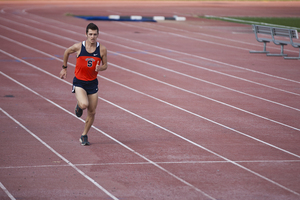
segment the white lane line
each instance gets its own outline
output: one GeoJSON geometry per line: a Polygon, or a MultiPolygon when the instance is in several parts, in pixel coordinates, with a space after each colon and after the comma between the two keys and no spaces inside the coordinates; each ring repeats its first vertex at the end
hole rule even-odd
{"type": "MultiPolygon", "coordinates": [[[[85,178],[88,180],[105,193],[110,197],[115,200],[119,199],[117,198],[109,192],[103,187],[99,184],[93,179],[87,175],[68,160],[56,151],[50,146],[36,135],[28,129],[22,124],[14,118],[1,108],[0,109],[7,117],[8,117],[21,127],[27,132],[41,143],[56,155],[62,160],[74,169],[85,178]]],[[[43,97],[43,96],[20,83],[8,76],[1,71],[0,72],[1,74],[11,80],[38,96],[51,103],[51,101],[43,97]]],[[[55,105],[61,109],[66,111],[66,110],[58,105],[55,105]]]]}
{"type": "MultiPolygon", "coordinates": [[[[262,72],[242,67],[226,63],[211,59],[191,54],[178,51],[165,48],[154,45],[149,44],[133,40],[117,36],[113,34],[100,31],[99,33],[108,36],[117,38],[144,45],[149,46],[156,48],[174,52],[176,53],[194,57],[224,65],[244,70],[249,71],[271,77],[288,81],[298,83],[300,84],[300,82],[298,81],[293,80],[278,76],[269,74],[262,72]]],[[[73,27],[82,29],[82,27],[77,26],[68,24],[58,21],[51,19],[46,18],[47,21],[52,21],[56,23],[71,26],[73,27]]],[[[14,15],[14,17],[16,17],[20,18],[24,20],[33,21],[36,23],[44,25],[44,24],[38,21],[26,18],[23,18],[19,16],[14,15]]],[[[140,28],[142,28],[142,27],[129,24],[121,22],[112,22],[115,23],[120,23],[123,25],[132,26],[140,28]]],[[[36,17],[41,18],[45,21],[45,18],[30,13],[26,13],[27,15],[31,15],[36,17]]],[[[57,27],[49,24],[46,26],[51,27],[56,29],[63,30],[59,27],[57,27]]],[[[78,34],[78,32],[73,31],[64,29],[64,31],[70,32],[74,34],[78,34]]],[[[243,43],[245,43],[237,40],[233,40],[233,41],[243,43]]],[[[211,37],[216,37],[217,39],[217,36],[213,36],[211,37]]],[[[226,40],[231,40],[226,38],[225,38],[226,40]]],[[[224,38],[220,38],[223,39],[225,39],[224,38]]]]}
{"type": "MultiPolygon", "coordinates": [[[[177,180],[190,187],[199,192],[205,196],[213,200],[217,200],[216,199],[207,194],[203,191],[188,182],[172,173],[151,160],[139,153],[124,144],[106,133],[94,126],[92,126],[92,128],[101,133],[126,149],[140,157],[158,168],[177,180]]],[[[95,181],[85,174],[80,170],[73,164],[58,153],[52,148],[44,142],[37,136],[34,134],[24,126],[12,117],[1,108],[0,109],[1,111],[14,121],[25,130],[38,140],[54,153],[68,164],[71,166],[100,189],[103,191],[113,199],[117,199],[100,185],[95,181]]],[[[7,78],[28,90],[43,99],[55,106],[59,108],[69,114],[81,121],[85,123],[83,119],[76,117],[76,115],[67,110],[54,102],[38,93],[21,83],[0,71],[0,75],[1,74],[7,78]]],[[[67,82],[69,85],[73,85],[71,83],[67,82]]]]}
{"type": "MultiPolygon", "coordinates": [[[[143,120],[176,136],[191,144],[192,144],[218,157],[231,163],[236,166],[241,168],[277,186],[290,192],[299,196],[300,194],[264,176],[241,165],[223,156],[218,154],[213,151],[198,144],[176,133],[157,124],[132,112],[126,109],[107,100],[100,97],[97,97],[101,100],[108,103],[137,117],[143,120]]],[[[168,171],[163,168],[156,163],[152,161],[120,142],[111,136],[102,131],[94,126],[91,127],[111,139],[127,149],[131,151],[159,168],[178,180],[191,187],[203,194],[209,196],[201,190],[192,185],[184,180],[180,178],[168,171]]],[[[276,146],[265,142],[236,130],[213,121],[208,119],[210,121],[224,127],[248,137],[267,145],[287,153],[293,155],[298,158],[300,158],[300,156],[280,148],[276,146]]],[[[35,66],[4,51],[0,49],[0,53],[1,52],[20,61],[53,77],[59,80],[68,83],[70,86],[71,84],[48,72],[35,66]]],[[[61,108],[70,114],[76,116],[63,108],[61,108]]],[[[177,107],[181,110],[183,108],[177,107]]],[[[51,103],[55,104],[52,100],[51,103]]],[[[50,100],[46,100],[50,102],[51,101],[50,100]]],[[[31,90],[30,88],[27,89],[31,90]]],[[[59,105],[56,106],[60,107],[59,105]]]]}
{"type": "MultiPolygon", "coordinates": [[[[179,31],[182,32],[188,33],[189,35],[193,34],[200,35],[216,39],[225,40],[231,42],[237,43],[244,44],[248,46],[250,45],[254,46],[261,47],[261,44],[257,42],[256,42],[255,38],[254,33],[252,30],[252,29],[251,25],[246,24],[246,26],[250,27],[248,29],[252,31],[253,41],[255,41],[255,43],[251,43],[242,41],[239,40],[226,38],[218,36],[207,34],[201,32],[197,32],[189,31],[184,29],[180,29],[172,27],[170,27],[155,23],[154,26],[162,27],[162,28],[174,30],[177,32],[179,31]]],[[[188,26],[199,28],[202,28],[203,30],[203,27],[200,27],[196,25],[188,24],[188,26]]],[[[275,47],[271,46],[267,48],[277,49],[275,50],[280,50],[280,47],[275,47]]],[[[286,51],[294,52],[297,53],[298,51],[286,49],[286,51]]],[[[152,27],[150,28],[153,28],[153,24],[148,24],[147,25],[152,27]]],[[[246,29],[242,27],[242,30],[246,29]]],[[[134,25],[130,24],[133,26],[136,26],[134,25]]],[[[125,22],[124,25],[126,25],[125,22]]],[[[122,23],[124,22],[119,22],[122,23]]]]}
{"type": "MultiPolygon", "coordinates": [[[[219,43],[207,40],[200,39],[191,37],[169,32],[158,30],[152,28],[142,27],[139,26],[138,28],[141,28],[150,31],[152,31],[165,34],[174,36],[183,38],[197,41],[211,44],[221,46],[238,49],[243,50],[249,51],[250,49],[245,48],[241,47],[234,46],[226,44],[219,43]]],[[[116,22],[124,26],[134,27],[138,27],[137,26],[130,24],[123,23],[121,22],[116,22]]]]}
{"type": "Polygon", "coordinates": [[[16,200],[12,194],[6,189],[4,185],[0,182],[0,187],[8,196],[11,200],[16,200]]]}
{"type": "Polygon", "coordinates": [[[230,64],[215,60],[207,58],[200,56],[187,53],[174,50],[158,46],[149,44],[142,42],[133,40],[126,38],[120,37],[116,35],[115,35],[102,32],[99,34],[102,34],[110,37],[114,37],[119,39],[128,41],[139,44],[152,47],[154,48],[163,50],[183,55],[197,58],[208,61],[213,62],[218,64],[227,66],[240,69],[243,70],[248,71],[259,74],[283,80],[300,84],[300,82],[295,80],[290,79],[274,75],[258,71],[247,68],[242,67],[235,65],[230,64]]]}
{"type": "MultiPolygon", "coordinates": [[[[147,53],[147,54],[162,58],[186,65],[207,71],[215,73],[226,76],[232,78],[250,83],[261,86],[276,90],[287,93],[295,95],[300,96],[300,94],[286,90],[278,88],[268,85],[260,83],[243,78],[225,73],[210,69],[197,65],[189,63],[171,58],[158,54],[153,53],[139,49],[133,48],[123,45],[105,40],[104,41],[104,42],[119,46],[136,51],[141,52],[147,53]]],[[[218,84],[213,84],[216,85],[218,84]]]]}
{"type": "MultiPolygon", "coordinates": [[[[8,27],[4,26],[0,24],[0,27],[7,30],[17,33],[24,36],[29,37],[42,42],[52,45],[59,48],[65,49],[66,47],[56,44],[52,42],[50,42],[46,40],[30,35],[23,32],[12,29],[8,27]]],[[[13,41],[11,38],[10,41],[13,41]]],[[[6,36],[1,36],[4,37],[6,36]]]]}
{"type": "MultiPolygon", "coordinates": [[[[146,162],[134,162],[126,163],[128,162],[125,162],[121,163],[93,163],[73,164],[78,167],[83,166],[108,166],[113,165],[111,166],[130,165],[149,165],[152,163],[146,162]]],[[[160,164],[209,164],[222,164],[227,163],[231,164],[230,162],[223,160],[219,161],[178,161],[162,162],[160,161],[155,163],[160,164]]],[[[262,163],[266,164],[269,163],[273,164],[280,163],[300,163],[300,160],[245,160],[243,161],[235,161],[233,162],[240,163],[262,163]]],[[[13,169],[32,168],[49,168],[66,167],[70,167],[70,165],[62,164],[58,164],[56,165],[45,165],[25,166],[12,166],[0,167],[0,169],[13,169]]]]}
{"type": "MultiPolygon", "coordinates": [[[[201,97],[206,99],[217,103],[240,111],[251,115],[268,121],[284,126],[295,130],[298,131],[300,131],[300,129],[277,121],[251,112],[240,108],[223,102],[210,98],[205,96],[176,86],[159,80],[153,78],[137,72],[129,70],[129,69],[110,63],[109,64],[111,65],[122,70],[127,71],[154,81],[161,83],[170,87],[172,87],[190,94],[201,97]]],[[[112,80],[105,77],[106,80],[110,81],[112,80]]],[[[296,111],[300,111],[300,109],[295,109],[296,111]]],[[[104,76],[102,76],[100,77],[104,78],[104,76]]],[[[133,90],[132,88],[129,89],[133,90]]]]}
{"type": "MultiPolygon", "coordinates": [[[[268,118],[251,112],[225,103],[208,97],[195,93],[173,85],[167,83],[142,74],[122,67],[114,64],[112,63],[108,63],[111,65],[117,68],[127,71],[146,78],[169,86],[180,90],[197,96],[207,99],[226,106],[235,109],[246,113],[260,118],[289,128],[299,131],[300,131],[300,129],[274,120],[268,118]]],[[[9,38],[0,35],[2,38],[15,43],[22,46],[42,54],[57,60],[62,61],[62,60],[58,58],[39,50],[33,48],[21,43],[15,41],[9,38]]],[[[300,111],[300,109],[294,108],[283,104],[279,104],[279,105],[293,109],[297,111],[300,111]]],[[[160,68],[161,67],[150,63],[138,60],[136,61],[142,62],[146,64],[155,66],[160,68]]],[[[109,79],[105,77],[99,76],[111,82],[113,82],[109,79]]],[[[74,64],[69,63],[70,65],[75,66],[74,64]]],[[[59,48],[67,48],[65,47],[59,46],[61,47],[59,48]]],[[[127,57],[129,56],[122,55],[121,56],[127,57]]],[[[47,43],[51,44],[51,41],[47,43]]],[[[136,91],[131,88],[130,89],[134,91],[136,91]]],[[[135,60],[137,59],[131,58],[135,60]]],[[[114,53],[116,52],[111,52],[114,53]]]]}
{"type": "MultiPolygon", "coordinates": [[[[112,34],[102,32],[100,33],[110,37],[114,37],[119,39],[128,41],[139,44],[152,47],[157,49],[161,49],[163,50],[172,52],[180,54],[197,58],[208,61],[213,62],[218,64],[227,66],[248,71],[259,74],[275,78],[291,82],[298,83],[300,84],[300,82],[298,81],[282,77],[266,73],[243,67],[226,63],[212,59],[196,55],[170,49],[154,45],[138,41],[125,38],[112,34]]],[[[122,23],[120,22],[114,22],[117,23],[122,23]]],[[[132,24],[131,26],[133,26],[132,24]]],[[[140,28],[139,26],[138,28],[140,28]]],[[[216,37],[215,35],[214,37],[216,37]]]]}
{"type": "MultiPolygon", "coordinates": [[[[202,41],[200,42],[210,43],[216,45],[225,46],[227,47],[228,46],[232,48],[240,49],[248,51],[251,50],[251,49],[234,46],[229,45],[218,42],[213,42],[208,40],[204,40],[196,38],[189,36],[182,35],[173,33],[172,32],[157,30],[153,28],[137,26],[133,24],[130,24],[117,21],[119,22],[113,22],[120,24],[124,26],[134,27],[147,30],[166,34],[173,35],[180,37],[183,37],[191,40],[202,41]]],[[[244,42],[242,41],[225,38],[220,37],[202,33],[188,31],[183,29],[173,28],[175,27],[169,27],[163,26],[159,24],[155,24],[154,26],[156,26],[171,29],[175,30],[177,32],[179,31],[188,33],[189,35],[193,34],[202,35],[209,37],[225,40],[232,42],[244,44],[249,45],[257,46],[261,46],[256,42],[255,44],[251,43],[244,42]]],[[[298,51],[287,49],[285,50],[287,51],[297,53],[298,53],[298,51]]],[[[280,50],[280,47],[267,47],[273,49],[280,50]]],[[[151,26],[152,25],[153,26],[153,24],[146,24],[151,26]]],[[[255,40],[254,34],[253,32],[253,37],[255,40]]]]}
{"type": "MultiPolygon", "coordinates": [[[[196,80],[220,87],[234,92],[248,96],[261,100],[271,103],[281,106],[298,111],[300,111],[300,109],[290,106],[277,102],[263,98],[257,96],[242,92],[238,90],[233,89],[217,84],[207,81],[188,75],[174,70],[162,67],[158,65],[154,64],[148,62],[133,58],[129,56],[119,53],[118,54],[118,55],[132,60],[158,68],[163,69],[170,72],[177,74],[196,80]]],[[[189,91],[189,93],[193,93],[203,97],[204,98],[209,99],[216,102],[221,102],[221,104],[227,105],[230,107],[235,107],[233,106],[217,100],[201,95],[200,94],[189,91]]],[[[137,72],[135,71],[129,70],[129,69],[118,66],[118,68],[134,73],[141,76],[148,77],[148,76],[145,75],[137,72]]],[[[149,77],[151,79],[171,86],[172,85],[165,82],[157,80],[153,78],[149,77]]],[[[182,89],[180,90],[185,90],[185,89],[175,86],[173,86],[182,89]]],[[[117,54],[117,52],[115,52],[109,51],[109,52],[117,54]]],[[[236,109],[240,110],[242,109],[238,108],[236,109]]]]}
{"type": "MultiPolygon", "coordinates": [[[[300,158],[300,156],[283,149],[280,148],[276,146],[263,141],[247,134],[239,131],[227,126],[209,119],[197,114],[187,110],[175,105],[169,103],[160,99],[147,94],[140,91],[127,86],[115,81],[100,75],[97,76],[101,78],[121,86],[130,90],[148,97],[163,103],[171,106],[178,109],[210,122],[228,129],[245,136],[272,147],[297,157],[300,158]]],[[[3,53],[18,60],[39,70],[46,73],[45,71],[33,65],[29,64],[29,63],[11,55],[4,51],[0,50],[3,53]]],[[[257,115],[259,117],[272,122],[282,125],[295,130],[300,131],[300,129],[269,119],[262,116],[257,115]]],[[[57,60],[62,61],[62,60],[44,52],[36,50],[38,52],[57,60]]],[[[25,48],[26,47],[30,49],[35,50],[35,49],[26,45],[22,44],[25,48]]],[[[109,65],[113,65],[116,67],[120,67],[120,66],[109,63],[109,65]]],[[[67,63],[71,66],[75,67],[75,65],[71,63],[67,63]]],[[[17,42],[15,43],[20,44],[22,43],[17,42]]],[[[49,74],[47,71],[48,75],[50,75],[50,72],[49,74]]],[[[256,116],[256,114],[252,114],[254,115],[256,116]]]]}

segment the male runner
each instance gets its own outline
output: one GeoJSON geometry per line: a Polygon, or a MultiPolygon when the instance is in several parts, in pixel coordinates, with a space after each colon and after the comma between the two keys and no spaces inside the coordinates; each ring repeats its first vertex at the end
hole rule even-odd
{"type": "Polygon", "coordinates": [[[83,110],[87,109],[87,116],[84,129],[80,139],[79,139],[82,145],[89,145],[87,134],[94,121],[95,115],[98,99],[98,84],[97,75],[99,71],[107,70],[107,50],[105,46],[101,45],[97,42],[99,31],[98,27],[95,24],[91,23],[86,27],[86,40],[82,42],[73,45],[64,51],[63,64],[62,69],[59,76],[63,79],[67,77],[67,64],[69,55],[76,52],[77,56],[75,71],[75,76],[73,80],[73,88],[72,92],[76,94],[77,104],[75,108],[75,113],[77,117],[81,117],[83,110]]]}

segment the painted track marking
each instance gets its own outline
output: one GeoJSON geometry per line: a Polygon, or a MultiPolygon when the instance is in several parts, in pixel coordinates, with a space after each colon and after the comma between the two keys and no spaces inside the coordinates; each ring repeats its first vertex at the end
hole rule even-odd
{"type": "MultiPolygon", "coordinates": [[[[16,200],[12,194],[6,189],[4,185],[0,182],[0,187],[8,196],[11,200],[16,200]]],[[[0,107],[0,109],[1,109],[1,108],[0,107]]]]}
{"type": "MultiPolygon", "coordinates": [[[[146,162],[132,162],[128,163],[124,162],[122,163],[93,163],[73,164],[78,167],[83,166],[98,166],[117,165],[149,165],[152,163],[146,162]]],[[[230,163],[230,162],[223,160],[219,161],[180,161],[166,162],[160,161],[161,162],[156,162],[154,163],[161,164],[209,164],[226,163],[230,163]]],[[[300,160],[245,160],[243,161],[234,161],[232,162],[241,163],[299,163],[300,161],[300,160]]],[[[14,166],[0,167],[0,169],[13,169],[32,168],[49,168],[66,167],[70,167],[70,165],[60,164],[62,165],[44,165],[24,166],[14,166]]]]}

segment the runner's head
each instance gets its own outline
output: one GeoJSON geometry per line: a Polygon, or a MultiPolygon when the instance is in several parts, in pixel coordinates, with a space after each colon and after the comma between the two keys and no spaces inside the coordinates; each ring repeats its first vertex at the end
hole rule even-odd
{"type": "Polygon", "coordinates": [[[99,34],[99,30],[97,26],[95,24],[92,23],[88,24],[88,25],[86,29],[86,33],[87,41],[91,43],[91,44],[95,44],[97,42],[97,38],[99,34]]]}

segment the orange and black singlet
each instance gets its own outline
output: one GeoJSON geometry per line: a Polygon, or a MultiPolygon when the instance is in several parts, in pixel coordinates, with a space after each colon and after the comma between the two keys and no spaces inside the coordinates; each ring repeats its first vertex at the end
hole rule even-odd
{"type": "Polygon", "coordinates": [[[96,79],[97,77],[98,72],[95,71],[96,65],[99,60],[99,64],[101,64],[102,58],[100,54],[100,46],[99,42],[97,42],[97,46],[95,51],[92,53],[88,53],[86,50],[85,45],[85,41],[83,41],[82,44],[80,53],[78,57],[77,58],[75,70],[75,77],[80,80],[87,81],[91,81],[96,79]]]}

